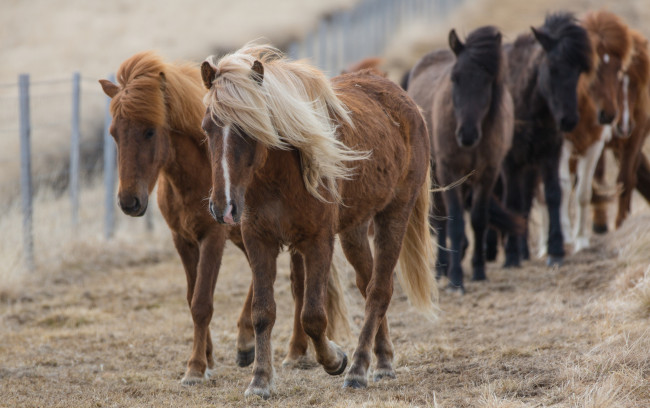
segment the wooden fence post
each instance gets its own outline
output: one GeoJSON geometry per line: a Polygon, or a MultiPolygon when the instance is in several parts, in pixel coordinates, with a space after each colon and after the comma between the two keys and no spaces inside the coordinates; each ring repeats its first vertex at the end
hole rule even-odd
{"type": "MultiPolygon", "coordinates": [[[[114,233],[115,223],[114,203],[115,201],[115,168],[116,152],[115,146],[109,131],[112,120],[109,107],[111,98],[106,96],[105,116],[103,140],[104,156],[103,154],[104,164],[104,176],[105,198],[105,211],[104,234],[106,239],[111,239],[114,233]]],[[[112,82],[115,82],[115,74],[111,74],[108,79],[112,82]]]]}
{"type": "Polygon", "coordinates": [[[81,77],[79,72],[74,72],[72,80],[72,110],[70,164],[69,175],[69,182],[70,194],[72,213],[71,218],[73,227],[78,226],[79,200],[79,183],[80,161],[80,81],[81,77]]]}
{"type": "Polygon", "coordinates": [[[32,184],[31,161],[31,151],[30,138],[31,134],[30,111],[29,80],[29,74],[20,74],[19,79],[20,141],[21,163],[21,190],[23,214],[23,248],[25,264],[26,268],[30,271],[34,271],[33,224],[33,214],[32,197],[33,191],[32,184]]]}

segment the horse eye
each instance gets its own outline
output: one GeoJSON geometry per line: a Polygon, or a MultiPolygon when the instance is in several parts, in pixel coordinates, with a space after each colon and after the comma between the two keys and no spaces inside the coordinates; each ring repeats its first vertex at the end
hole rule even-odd
{"type": "Polygon", "coordinates": [[[144,134],[145,138],[148,139],[152,138],[155,134],[155,130],[151,128],[150,128],[146,130],[144,134]]]}

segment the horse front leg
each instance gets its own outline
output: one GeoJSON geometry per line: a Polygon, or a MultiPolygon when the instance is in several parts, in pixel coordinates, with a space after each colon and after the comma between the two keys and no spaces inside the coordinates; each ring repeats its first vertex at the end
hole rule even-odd
{"type": "MultiPolygon", "coordinates": [[[[565,243],[572,244],[573,240],[572,228],[570,218],[570,213],[571,195],[573,188],[573,182],[570,170],[570,160],[573,147],[573,143],[565,139],[562,146],[559,165],[559,178],[561,189],[561,203],[560,207],[561,217],[561,226],[565,243]]],[[[583,159],[579,159],[579,163],[583,163],[583,159]]]]}
{"type": "Polygon", "coordinates": [[[473,281],[487,280],[485,270],[485,247],[488,218],[488,206],[489,198],[494,182],[488,178],[487,180],[477,180],[472,195],[471,222],[474,235],[474,253],[472,261],[473,271],[473,281]]]}
{"type": "Polygon", "coordinates": [[[278,245],[270,242],[264,242],[254,236],[247,237],[244,232],[245,242],[253,274],[253,293],[251,307],[251,313],[255,336],[255,356],[253,368],[253,377],[245,392],[245,396],[257,395],[265,399],[270,398],[274,374],[271,344],[271,333],[276,317],[276,304],[274,300],[273,286],[276,276],[276,261],[279,251],[278,245]]]}
{"type": "Polygon", "coordinates": [[[548,252],[547,265],[551,266],[556,265],[561,265],[565,254],[562,229],[560,218],[560,207],[562,196],[562,192],[559,181],[558,168],[559,154],[558,157],[549,159],[542,165],[542,176],[544,184],[544,189],[548,212],[549,222],[549,231],[547,244],[548,252]]]}
{"type": "Polygon", "coordinates": [[[603,129],[603,136],[586,151],[584,157],[579,160],[577,170],[578,183],[576,188],[577,202],[578,202],[577,221],[573,235],[575,236],[574,253],[589,247],[588,221],[589,207],[592,196],[592,190],[594,174],[598,160],[603,150],[604,144],[605,132],[611,132],[611,127],[607,126],[603,129]]]}
{"type": "Polygon", "coordinates": [[[463,215],[464,211],[464,207],[460,195],[460,189],[456,188],[443,193],[448,218],[447,223],[451,247],[450,251],[449,284],[448,289],[455,292],[464,293],[462,262],[463,248],[463,242],[465,235],[465,228],[463,215]]]}
{"type": "Polygon", "coordinates": [[[642,126],[637,126],[623,148],[619,163],[620,167],[618,182],[623,184],[623,190],[619,198],[619,203],[616,221],[616,228],[620,227],[631,211],[631,205],[632,193],[636,187],[637,183],[637,170],[640,164],[638,153],[640,150],[644,138],[639,135],[637,130],[642,126]]]}
{"type": "Polygon", "coordinates": [[[213,313],[213,297],[224,247],[225,243],[225,233],[220,227],[200,241],[198,250],[199,254],[196,272],[196,280],[190,304],[191,313],[194,324],[194,345],[186,373],[181,382],[185,385],[195,384],[209,378],[210,373],[208,368],[213,368],[212,346],[209,326],[213,313]]]}
{"type": "MultiPolygon", "coordinates": [[[[504,163],[504,174],[506,193],[505,198],[506,204],[506,208],[516,214],[522,214],[522,169],[515,168],[515,166],[504,163]]],[[[504,268],[519,267],[521,263],[520,248],[519,241],[523,238],[513,233],[508,233],[505,245],[505,257],[504,268]]]]}
{"type": "Polygon", "coordinates": [[[326,237],[320,237],[302,245],[298,248],[304,257],[304,263],[306,271],[303,303],[300,318],[305,333],[312,339],[318,363],[322,365],[326,372],[331,375],[341,375],[347,366],[347,357],[342,348],[327,338],[326,331],[328,322],[326,310],[327,288],[333,252],[334,236],[326,237]]]}
{"type": "Polygon", "coordinates": [[[598,190],[595,195],[593,193],[595,186],[602,188],[606,185],[606,163],[605,152],[603,151],[598,159],[594,172],[594,178],[595,182],[592,188],[593,220],[592,231],[597,234],[603,234],[608,232],[608,217],[607,212],[608,204],[608,200],[604,199],[607,197],[599,197],[602,195],[598,190]],[[596,195],[599,199],[596,201],[593,200],[596,195]]]}

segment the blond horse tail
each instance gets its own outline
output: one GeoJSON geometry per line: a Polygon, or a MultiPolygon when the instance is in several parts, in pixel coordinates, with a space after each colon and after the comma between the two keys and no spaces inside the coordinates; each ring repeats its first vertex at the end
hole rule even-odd
{"type": "Polygon", "coordinates": [[[433,319],[438,316],[438,289],[431,270],[434,260],[433,256],[434,248],[428,220],[430,204],[431,179],[429,167],[427,171],[426,180],[419,193],[413,210],[409,218],[399,258],[400,272],[398,276],[401,286],[413,306],[425,315],[433,319]]]}
{"type": "Polygon", "coordinates": [[[331,263],[330,274],[327,289],[327,313],[328,323],[326,332],[327,338],[339,341],[345,341],[351,337],[351,329],[348,317],[348,312],[343,289],[339,275],[339,269],[336,264],[334,256],[331,263]]]}

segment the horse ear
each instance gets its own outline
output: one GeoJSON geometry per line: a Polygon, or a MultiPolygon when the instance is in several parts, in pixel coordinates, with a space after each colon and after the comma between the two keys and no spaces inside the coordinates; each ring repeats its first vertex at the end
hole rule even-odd
{"type": "Polygon", "coordinates": [[[501,44],[502,42],[502,36],[501,32],[497,32],[496,37],[496,42],[497,40],[498,44],[501,44]]]}
{"type": "Polygon", "coordinates": [[[100,79],[99,82],[105,94],[111,98],[113,98],[119,91],[119,87],[110,81],[104,79],[100,79]]]}
{"type": "Polygon", "coordinates": [[[264,75],[264,70],[263,66],[261,62],[257,60],[255,60],[252,66],[251,71],[252,69],[251,76],[257,83],[261,85],[263,81],[264,75]]]}
{"type": "Polygon", "coordinates": [[[215,79],[216,70],[207,60],[202,63],[201,68],[201,74],[204,86],[209,90],[212,85],[212,81],[215,79]]]}
{"type": "Polygon", "coordinates": [[[532,32],[537,40],[541,45],[545,51],[549,51],[553,49],[557,43],[557,40],[546,33],[542,30],[535,29],[534,27],[531,27],[532,32]]]}
{"type": "Polygon", "coordinates": [[[454,54],[458,56],[464,49],[465,47],[464,45],[458,37],[456,32],[454,28],[449,33],[449,45],[454,54]]]}

